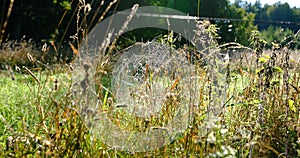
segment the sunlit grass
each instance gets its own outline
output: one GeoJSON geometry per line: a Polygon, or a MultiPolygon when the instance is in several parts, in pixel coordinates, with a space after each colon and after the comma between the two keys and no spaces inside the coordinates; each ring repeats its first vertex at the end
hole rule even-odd
{"type": "MultiPolygon", "coordinates": [[[[283,49],[258,52],[249,48],[247,54],[252,54],[248,58],[249,62],[244,59],[233,58],[229,63],[221,59],[207,60],[206,64],[198,64],[197,61],[191,65],[195,68],[195,73],[186,74],[180,77],[168,73],[152,76],[153,71],[148,67],[147,76],[143,76],[143,82],[135,85],[131,84],[132,91],[120,91],[122,95],[116,97],[111,88],[120,86],[113,83],[111,71],[104,73],[105,69],[97,72],[96,84],[94,89],[99,107],[90,110],[86,103],[90,103],[89,96],[74,95],[74,85],[83,84],[80,80],[75,84],[72,69],[63,64],[47,65],[44,69],[20,67],[16,70],[1,71],[0,78],[0,156],[7,157],[38,156],[61,157],[154,157],[184,157],[188,155],[192,157],[246,157],[250,155],[254,157],[277,157],[288,149],[290,154],[295,157],[300,156],[299,145],[300,121],[299,108],[300,78],[298,61],[289,58],[289,53],[296,56],[295,52],[284,48],[283,49]],[[121,130],[129,130],[132,134],[127,139],[129,145],[133,134],[151,130],[166,130],[166,126],[176,115],[180,115],[179,105],[190,110],[193,117],[185,130],[176,131],[172,137],[168,138],[170,143],[156,149],[143,152],[137,152],[126,150],[118,150],[102,141],[97,135],[97,131],[91,129],[90,118],[101,122],[97,115],[107,115],[111,122],[121,130]],[[138,106],[146,101],[145,105],[155,102],[154,89],[163,99],[161,107],[158,111],[149,117],[138,117],[134,108],[128,110],[128,105],[117,102],[118,97],[124,97],[126,93],[134,99],[131,103],[138,106]],[[268,53],[268,55],[259,55],[259,53],[268,53]],[[191,106],[189,100],[194,100],[191,106]],[[189,82],[192,77],[193,81],[189,82]]],[[[105,128],[104,132],[112,132],[105,128]]],[[[94,124],[95,130],[98,124],[94,124]]]]}

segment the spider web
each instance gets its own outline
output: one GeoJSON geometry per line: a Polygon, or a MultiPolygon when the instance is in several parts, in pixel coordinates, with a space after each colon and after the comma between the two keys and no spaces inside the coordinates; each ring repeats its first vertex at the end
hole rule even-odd
{"type": "Polygon", "coordinates": [[[171,48],[166,45],[155,42],[149,42],[147,43],[138,43],[125,50],[124,54],[120,58],[115,65],[113,72],[112,88],[118,105],[125,105],[129,113],[133,114],[139,117],[149,117],[153,115],[157,115],[162,109],[165,100],[171,95],[175,95],[175,93],[180,97],[181,103],[181,110],[185,112],[189,109],[190,102],[197,99],[195,90],[193,90],[192,84],[195,84],[195,79],[193,82],[192,80],[194,72],[193,66],[189,63],[184,55],[174,49],[171,48]],[[193,100],[189,99],[193,97],[193,100]]]}

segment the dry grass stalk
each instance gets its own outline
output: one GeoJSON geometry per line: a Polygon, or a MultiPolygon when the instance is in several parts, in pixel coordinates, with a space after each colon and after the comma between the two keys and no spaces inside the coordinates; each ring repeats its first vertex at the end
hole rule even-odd
{"type": "Polygon", "coordinates": [[[33,77],[36,82],[38,82],[38,84],[40,84],[40,80],[30,71],[32,70],[30,70],[25,66],[22,67],[26,70],[27,74],[28,73],[33,77]]]}

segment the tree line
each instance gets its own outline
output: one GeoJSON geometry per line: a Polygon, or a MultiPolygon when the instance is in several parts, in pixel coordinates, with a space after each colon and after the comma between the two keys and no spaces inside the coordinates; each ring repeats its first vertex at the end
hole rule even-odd
{"type": "MultiPolygon", "coordinates": [[[[253,30],[258,30],[262,32],[264,38],[269,41],[281,41],[283,36],[290,36],[296,33],[300,28],[300,8],[290,7],[288,3],[277,3],[270,5],[263,5],[257,0],[254,4],[245,2],[242,0],[237,0],[232,4],[227,0],[139,0],[118,0],[111,8],[106,17],[116,12],[131,8],[136,2],[142,6],[160,6],[172,8],[183,12],[189,15],[210,18],[228,18],[229,20],[210,20],[212,24],[216,24],[219,29],[218,32],[220,36],[219,42],[222,43],[235,41],[245,45],[249,43],[248,39],[253,30]],[[238,19],[236,20],[230,20],[231,19],[238,19]]],[[[77,31],[75,26],[78,21],[77,16],[78,4],[83,0],[15,0],[13,6],[11,15],[4,35],[4,39],[19,39],[24,37],[39,42],[50,40],[57,41],[62,40],[66,42],[71,41],[70,36],[74,35],[77,31]]],[[[84,20],[88,23],[92,21],[92,27],[96,24],[98,19],[112,0],[86,0],[83,2],[91,4],[91,11],[86,19],[79,19],[84,20]]],[[[2,8],[1,15],[1,27],[3,24],[9,4],[9,0],[2,0],[0,4],[2,8]]],[[[154,35],[150,32],[142,35],[144,36],[150,36],[154,35]]]]}

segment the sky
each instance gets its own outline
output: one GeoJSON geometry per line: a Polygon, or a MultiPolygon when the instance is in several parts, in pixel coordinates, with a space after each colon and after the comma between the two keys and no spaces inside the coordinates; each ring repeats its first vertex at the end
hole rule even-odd
{"type": "MultiPolygon", "coordinates": [[[[289,3],[290,7],[292,7],[297,6],[295,7],[300,8],[300,0],[260,0],[260,1],[262,5],[262,6],[267,3],[267,4],[271,5],[279,1],[282,3],[286,3],[285,2],[289,3]]],[[[255,3],[256,0],[242,0],[245,1],[253,3],[251,4],[255,3]]],[[[231,4],[232,3],[236,0],[230,0],[231,4]]]]}

